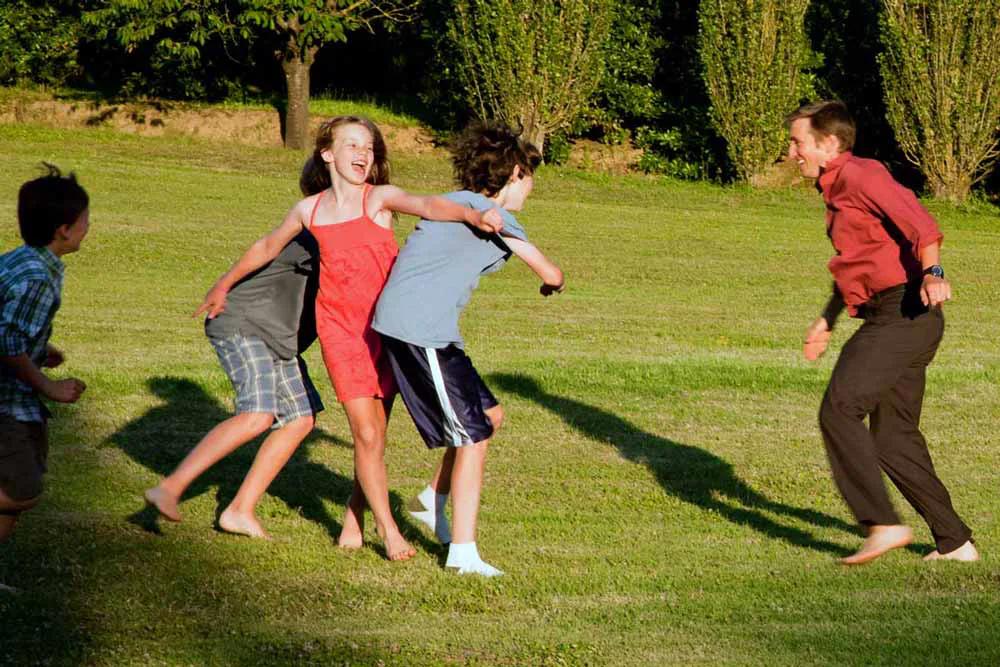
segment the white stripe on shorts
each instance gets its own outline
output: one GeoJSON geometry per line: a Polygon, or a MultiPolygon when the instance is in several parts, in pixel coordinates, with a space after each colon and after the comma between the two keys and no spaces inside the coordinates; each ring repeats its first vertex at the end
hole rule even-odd
{"type": "Polygon", "coordinates": [[[434,385],[443,413],[443,425],[446,437],[451,437],[453,446],[459,447],[473,442],[455,412],[448,396],[443,377],[440,368],[435,348],[423,348],[426,354],[434,385]]]}

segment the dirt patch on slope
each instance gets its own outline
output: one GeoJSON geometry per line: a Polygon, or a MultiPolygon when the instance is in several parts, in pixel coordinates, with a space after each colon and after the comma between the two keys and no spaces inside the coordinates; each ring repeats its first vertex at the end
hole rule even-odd
{"type": "MultiPolygon", "coordinates": [[[[282,143],[279,111],[272,109],[230,109],[154,101],[118,103],[114,104],[33,97],[8,101],[0,106],[0,123],[38,123],[61,128],[103,127],[141,136],[186,136],[263,147],[280,147],[282,143]]],[[[609,145],[587,140],[578,140],[573,143],[567,164],[571,167],[588,171],[621,174],[634,172],[642,151],[629,145],[609,145]]],[[[405,127],[379,123],[392,153],[418,155],[437,152],[444,156],[446,150],[435,143],[433,135],[424,127],[405,127]]],[[[311,119],[312,130],[316,129],[324,118],[315,114],[311,119]]]]}
{"type": "MultiPolygon", "coordinates": [[[[16,100],[0,108],[0,123],[39,123],[62,128],[91,127],[108,127],[119,131],[145,136],[189,136],[266,147],[280,147],[282,143],[280,117],[277,110],[202,108],[193,106],[135,102],[116,104],[104,104],[57,100],[16,100]]],[[[411,154],[420,154],[437,150],[430,132],[420,127],[402,127],[380,124],[387,142],[393,150],[411,154]]],[[[315,116],[310,119],[313,130],[323,121],[323,117],[315,116]]]]}

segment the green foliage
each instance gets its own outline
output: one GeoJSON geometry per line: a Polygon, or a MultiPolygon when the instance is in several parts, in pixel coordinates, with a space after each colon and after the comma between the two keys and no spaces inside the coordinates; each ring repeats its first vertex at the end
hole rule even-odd
{"type": "Polygon", "coordinates": [[[553,164],[558,165],[565,164],[569,159],[572,147],[570,140],[564,132],[558,132],[549,136],[544,148],[544,161],[548,164],[553,164]]]}
{"type": "Polygon", "coordinates": [[[751,182],[780,156],[785,138],[783,119],[800,101],[803,90],[802,68],[809,54],[804,37],[804,16],[810,0],[702,0],[699,11],[701,56],[704,64],[704,78],[712,104],[713,120],[727,143],[728,152],[740,179],[751,182]]]}
{"type": "Polygon", "coordinates": [[[934,196],[956,201],[964,200],[975,183],[983,178],[1000,155],[998,148],[998,130],[1000,126],[1000,0],[884,0],[882,31],[885,50],[880,59],[888,118],[907,157],[924,172],[934,196]]]}
{"type": "Polygon", "coordinates": [[[646,127],[638,130],[634,144],[644,150],[638,162],[638,166],[643,172],[661,174],[684,180],[696,180],[708,177],[708,169],[705,164],[690,161],[688,140],[679,128],[655,129],[646,127]]]}
{"type": "Polygon", "coordinates": [[[78,55],[79,25],[75,3],[70,1],[7,0],[0,5],[0,84],[6,84],[30,82],[51,85],[62,85],[79,73],[78,55]]]}
{"type": "Polygon", "coordinates": [[[583,115],[578,124],[594,128],[607,143],[622,143],[628,139],[632,129],[654,122],[663,111],[662,92],[655,86],[655,77],[664,40],[658,28],[660,4],[651,0],[628,0],[614,4],[612,23],[604,54],[604,69],[600,84],[594,96],[593,104],[583,115]]]}
{"type": "Polygon", "coordinates": [[[483,117],[492,116],[523,128],[527,139],[542,149],[547,134],[567,127],[582,113],[601,80],[604,64],[604,51],[612,19],[612,3],[608,0],[457,0],[453,19],[449,24],[449,35],[458,50],[457,73],[466,87],[469,102],[483,117]]]}

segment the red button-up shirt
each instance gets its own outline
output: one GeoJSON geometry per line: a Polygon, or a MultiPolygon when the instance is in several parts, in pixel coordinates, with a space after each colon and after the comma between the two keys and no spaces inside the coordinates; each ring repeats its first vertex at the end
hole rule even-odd
{"type": "Polygon", "coordinates": [[[926,246],[941,241],[943,237],[934,219],[919,202],[913,192],[897,182],[879,161],[855,157],[848,151],[826,164],[821,171],[817,184],[826,204],[827,232],[837,253],[829,262],[828,267],[851,315],[857,315],[857,307],[867,302],[875,293],[920,278],[922,271],[919,253],[926,246]]]}

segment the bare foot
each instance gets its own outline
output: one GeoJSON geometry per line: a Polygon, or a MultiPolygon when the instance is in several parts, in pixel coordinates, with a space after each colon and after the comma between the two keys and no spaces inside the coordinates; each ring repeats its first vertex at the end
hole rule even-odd
{"type": "Polygon", "coordinates": [[[178,505],[179,498],[171,494],[160,486],[156,486],[145,491],[144,496],[146,502],[156,508],[161,516],[170,521],[177,522],[181,521],[178,505]]]}
{"type": "Polygon", "coordinates": [[[923,561],[946,560],[951,560],[963,562],[974,562],[979,560],[980,556],[977,549],[971,541],[966,541],[963,545],[952,551],[942,554],[937,550],[931,552],[924,557],[923,561]]]}
{"type": "Polygon", "coordinates": [[[364,517],[364,507],[362,506],[360,510],[349,503],[345,515],[342,530],[338,538],[338,546],[344,549],[351,550],[360,549],[363,545],[364,517]]]}
{"type": "Polygon", "coordinates": [[[912,530],[906,525],[877,525],[870,528],[869,534],[858,551],[852,555],[839,560],[843,565],[859,565],[867,563],[877,558],[893,549],[903,547],[911,543],[913,538],[912,530]]]}
{"type": "Polygon", "coordinates": [[[245,536],[258,539],[271,540],[271,536],[267,533],[253,514],[240,513],[228,507],[220,516],[218,523],[221,530],[227,533],[245,536]]]}
{"type": "Polygon", "coordinates": [[[390,561],[403,561],[411,559],[416,555],[416,551],[405,539],[398,530],[393,530],[382,536],[383,541],[387,557],[390,561]]]}

